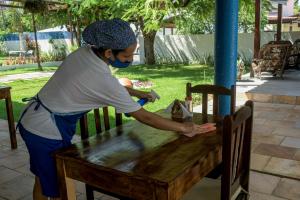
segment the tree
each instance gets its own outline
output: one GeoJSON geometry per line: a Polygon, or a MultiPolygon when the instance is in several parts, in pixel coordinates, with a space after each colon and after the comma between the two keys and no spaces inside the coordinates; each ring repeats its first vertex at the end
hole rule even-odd
{"type": "Polygon", "coordinates": [[[35,40],[35,51],[38,65],[38,69],[42,71],[43,69],[40,63],[40,55],[38,42],[37,37],[37,33],[35,15],[38,14],[45,14],[48,10],[47,3],[43,0],[35,1],[27,0],[24,5],[24,7],[25,11],[29,11],[31,14],[32,18],[32,22],[34,34],[35,40]]]}
{"type": "Polygon", "coordinates": [[[127,21],[133,23],[140,29],[143,34],[144,38],[145,56],[146,60],[145,61],[146,64],[155,64],[154,47],[154,39],[157,32],[161,27],[166,16],[176,9],[176,3],[175,6],[172,0],[138,0],[140,1],[132,0],[103,0],[99,1],[91,0],[82,0],[75,4],[69,0],[65,0],[70,6],[70,13],[77,18],[77,22],[79,21],[83,21],[83,16],[87,16],[84,19],[84,23],[86,25],[97,19],[122,18],[127,21]]]}
{"type": "Polygon", "coordinates": [[[29,31],[31,29],[30,25],[31,27],[30,19],[28,15],[24,14],[22,9],[12,8],[8,9],[1,10],[1,13],[2,17],[0,18],[2,27],[1,30],[1,34],[16,33],[18,33],[19,37],[19,46],[20,50],[24,50],[23,41],[22,43],[23,37],[23,32],[29,31]]]}
{"type": "MultiPolygon", "coordinates": [[[[205,0],[194,0],[189,6],[182,10],[182,11],[175,21],[179,32],[185,34],[199,34],[212,33],[214,32],[215,16],[215,1],[205,0]]],[[[252,0],[239,0],[239,32],[251,32],[254,30],[255,14],[255,2],[252,0]]],[[[262,0],[262,4],[261,15],[262,13],[261,22],[261,27],[264,27],[267,23],[267,14],[271,9],[271,4],[269,0],[262,0]]]]}

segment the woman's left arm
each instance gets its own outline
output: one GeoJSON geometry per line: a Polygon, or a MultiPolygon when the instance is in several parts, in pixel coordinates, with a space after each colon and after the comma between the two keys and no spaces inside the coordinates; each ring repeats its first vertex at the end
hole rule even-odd
{"type": "Polygon", "coordinates": [[[148,92],[147,92],[136,90],[132,88],[125,87],[130,95],[138,98],[146,98],[150,100],[148,101],[152,101],[150,102],[154,101],[153,96],[148,92]]]}

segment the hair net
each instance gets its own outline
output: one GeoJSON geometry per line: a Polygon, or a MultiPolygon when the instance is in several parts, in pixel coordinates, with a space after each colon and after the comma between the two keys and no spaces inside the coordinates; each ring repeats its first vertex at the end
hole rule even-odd
{"type": "Polygon", "coordinates": [[[126,22],[120,19],[113,19],[111,20],[105,20],[97,21],[87,26],[84,30],[82,34],[82,37],[85,42],[98,48],[120,49],[124,49],[128,47],[136,42],[136,38],[134,33],[129,24],[129,23],[126,22]]]}

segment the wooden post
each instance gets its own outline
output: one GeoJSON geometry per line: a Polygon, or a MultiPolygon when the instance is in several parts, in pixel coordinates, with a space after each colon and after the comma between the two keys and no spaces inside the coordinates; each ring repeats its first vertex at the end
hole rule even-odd
{"type": "Polygon", "coordinates": [[[36,27],[35,20],[34,12],[32,12],[32,18],[34,33],[35,41],[35,45],[37,60],[38,68],[41,72],[43,70],[41,65],[40,62],[40,57],[38,44],[37,33],[36,27]]]}
{"type": "MultiPolygon", "coordinates": [[[[261,4],[261,0],[255,0],[255,24],[254,41],[254,51],[253,58],[258,58],[258,56],[260,48],[260,20],[261,10],[260,12],[261,4]]],[[[250,77],[254,77],[254,72],[252,68],[251,67],[250,76],[250,77]]]]}
{"type": "Polygon", "coordinates": [[[281,35],[282,19],[282,4],[278,4],[278,10],[277,25],[277,30],[276,41],[280,41],[281,39],[281,35]]]}

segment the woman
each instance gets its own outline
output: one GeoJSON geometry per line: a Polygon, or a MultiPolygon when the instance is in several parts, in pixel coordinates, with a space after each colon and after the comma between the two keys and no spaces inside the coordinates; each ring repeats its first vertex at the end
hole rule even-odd
{"type": "Polygon", "coordinates": [[[77,120],[84,114],[93,109],[109,105],[115,107],[118,113],[128,113],[133,117],[141,122],[153,127],[160,129],[179,132],[183,134],[195,134],[200,133],[201,129],[199,126],[191,123],[187,124],[178,123],[161,117],[145,110],[130,97],[133,96],[140,98],[147,98],[151,101],[152,97],[149,93],[127,88],[121,86],[116,78],[112,76],[111,72],[108,65],[119,68],[124,68],[129,66],[133,59],[133,54],[136,48],[137,44],[135,36],[129,24],[119,19],[98,21],[88,26],[83,32],[83,40],[89,45],[78,49],[67,57],[55,73],[42,89],[30,101],[22,115],[18,126],[22,137],[26,144],[30,155],[30,170],[36,175],[33,193],[34,200],[51,198],[52,199],[59,199],[59,189],[57,185],[57,180],[55,162],[51,155],[56,150],[70,145],[74,134],[77,120]]]}

